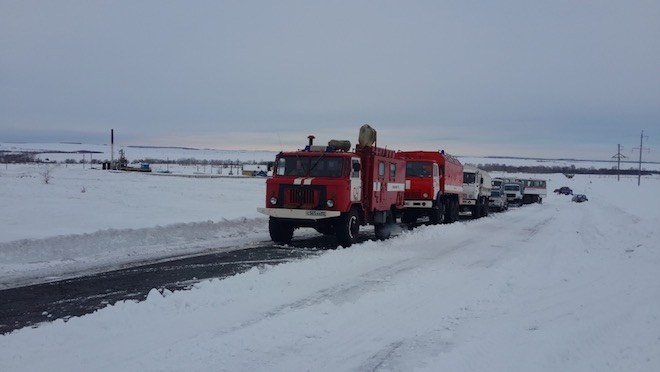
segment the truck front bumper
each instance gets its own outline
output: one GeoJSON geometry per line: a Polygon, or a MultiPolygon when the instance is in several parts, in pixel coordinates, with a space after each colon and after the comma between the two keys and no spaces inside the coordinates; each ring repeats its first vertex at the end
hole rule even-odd
{"type": "Polygon", "coordinates": [[[258,212],[272,217],[281,218],[292,219],[315,220],[339,217],[342,213],[338,211],[314,210],[297,209],[277,208],[257,208],[258,212]]]}
{"type": "Polygon", "coordinates": [[[404,202],[404,207],[407,208],[421,208],[428,209],[433,207],[433,201],[431,200],[407,200],[405,201],[404,202]]]}

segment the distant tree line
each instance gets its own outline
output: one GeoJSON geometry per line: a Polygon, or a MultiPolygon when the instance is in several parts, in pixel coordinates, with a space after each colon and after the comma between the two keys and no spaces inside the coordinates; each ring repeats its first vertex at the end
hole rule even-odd
{"type": "Polygon", "coordinates": [[[170,164],[181,165],[185,166],[192,165],[206,165],[219,167],[220,166],[238,165],[251,164],[267,164],[267,162],[247,161],[233,160],[229,159],[221,160],[213,160],[190,158],[180,158],[175,160],[169,159],[166,160],[153,158],[145,158],[131,161],[132,164],[146,163],[153,164],[170,164]]]}
{"type": "MultiPolygon", "coordinates": [[[[215,166],[219,167],[223,166],[251,164],[261,164],[265,165],[269,162],[245,161],[227,159],[221,160],[212,160],[191,158],[167,159],[166,160],[154,158],[145,158],[131,161],[132,164],[148,163],[153,164],[170,164],[186,166],[194,165],[215,166]]],[[[30,152],[0,151],[0,163],[54,163],[50,159],[37,157],[40,154],[36,152],[30,152]]],[[[67,158],[59,163],[70,164],[94,164],[109,163],[110,159],[100,159],[92,158],[91,160],[88,158],[79,159],[67,158]]]]}
{"type": "MultiPolygon", "coordinates": [[[[549,166],[545,165],[523,166],[515,166],[503,164],[489,163],[487,164],[477,164],[475,166],[488,172],[524,173],[539,174],[553,174],[557,173],[570,174],[612,175],[638,175],[639,171],[638,168],[631,168],[625,169],[621,168],[619,172],[616,168],[599,168],[591,167],[587,168],[581,167],[579,168],[574,165],[568,166],[549,166]]],[[[660,174],[660,171],[642,169],[641,174],[643,175],[660,174]]]]}
{"type": "Polygon", "coordinates": [[[35,153],[11,152],[0,152],[0,163],[32,163],[37,162],[35,153]]]}

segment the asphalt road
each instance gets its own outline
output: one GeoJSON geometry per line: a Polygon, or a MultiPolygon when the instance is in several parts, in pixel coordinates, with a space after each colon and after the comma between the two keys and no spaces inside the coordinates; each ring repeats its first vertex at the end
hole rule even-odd
{"type": "MultiPolygon", "coordinates": [[[[0,291],[0,334],[5,334],[24,327],[35,327],[45,322],[85,315],[120,301],[130,300],[144,301],[152,288],[174,291],[189,289],[193,284],[209,278],[222,278],[246,271],[253,267],[267,264],[274,265],[321,254],[326,250],[337,248],[335,239],[321,236],[311,238],[296,240],[286,247],[279,246],[269,242],[257,247],[243,248],[239,247],[232,251],[173,260],[59,281],[15,288],[0,291]]],[[[358,240],[365,241],[375,237],[362,233],[358,240]]]]}

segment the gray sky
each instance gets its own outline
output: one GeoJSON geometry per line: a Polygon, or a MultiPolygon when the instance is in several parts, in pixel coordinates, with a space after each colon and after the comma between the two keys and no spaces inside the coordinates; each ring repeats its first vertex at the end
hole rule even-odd
{"type": "Polygon", "coordinates": [[[96,1],[0,0],[0,142],[59,142],[110,143],[110,129],[114,127],[116,143],[123,145],[156,145],[227,149],[287,150],[302,147],[311,133],[322,143],[330,139],[348,139],[355,143],[359,127],[367,122],[378,130],[378,145],[394,149],[444,149],[457,155],[567,157],[609,160],[621,143],[624,155],[637,159],[641,131],[648,135],[646,160],[660,161],[660,1],[613,0],[458,1],[96,1]]]}

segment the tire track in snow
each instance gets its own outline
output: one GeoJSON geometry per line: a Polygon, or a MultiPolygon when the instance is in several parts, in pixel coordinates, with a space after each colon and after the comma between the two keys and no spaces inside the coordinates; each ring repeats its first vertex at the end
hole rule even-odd
{"type": "MultiPolygon", "coordinates": [[[[516,241],[529,241],[531,235],[537,234],[554,216],[521,210],[518,214],[506,218],[471,221],[463,225],[427,227],[393,239],[413,239],[417,244],[419,239],[426,239],[433,243],[438,234],[450,236],[450,243],[440,247],[431,246],[410,251],[406,257],[377,264],[340,282],[332,281],[328,286],[319,288],[300,298],[275,305],[270,310],[259,313],[237,324],[214,332],[219,336],[238,334],[249,328],[256,327],[253,332],[278,317],[290,316],[299,311],[305,311],[316,306],[320,307],[326,301],[338,306],[356,304],[363,297],[381,291],[386,291],[397,278],[404,276],[415,276],[415,270],[438,269],[453,266],[452,270],[472,270],[475,264],[482,265],[484,252],[490,252],[488,266],[495,265],[498,261],[506,259],[511,253],[519,249],[525,249],[519,244],[510,247],[512,231],[510,227],[515,226],[516,241]],[[464,235],[468,224],[473,228],[488,232],[488,242],[472,234],[464,235]],[[466,262],[462,262],[466,251],[473,251],[466,262]],[[457,234],[451,234],[457,228],[461,228],[457,234]]],[[[405,346],[413,345],[413,337],[401,339],[398,333],[392,334],[388,327],[365,326],[364,330],[360,332],[370,339],[382,339],[383,349],[375,350],[369,354],[353,357],[361,359],[363,367],[374,370],[391,363],[396,363],[400,356],[413,352],[405,346]]],[[[459,296],[466,304],[459,308],[455,307],[438,315],[439,322],[433,330],[436,334],[444,331],[447,335],[448,323],[453,329],[472,317],[470,307],[478,308],[485,299],[472,296],[468,293],[459,296]],[[450,324],[460,318],[459,325],[450,324]]],[[[432,350],[427,346],[422,346],[424,352],[437,353],[451,348],[451,340],[439,338],[430,333],[425,336],[430,340],[436,341],[432,350]]],[[[344,355],[351,355],[350,351],[360,343],[355,340],[345,338],[335,346],[347,351],[344,355]]],[[[367,247],[361,244],[338,253],[349,255],[367,247]]],[[[286,349],[295,349],[294,345],[279,344],[281,354],[287,355],[286,349]]],[[[421,304],[407,304],[412,308],[421,304]]],[[[443,283],[449,287],[453,283],[443,283]]],[[[387,245],[387,241],[379,244],[387,245]]],[[[502,280],[499,276],[494,280],[502,280]]]]}

